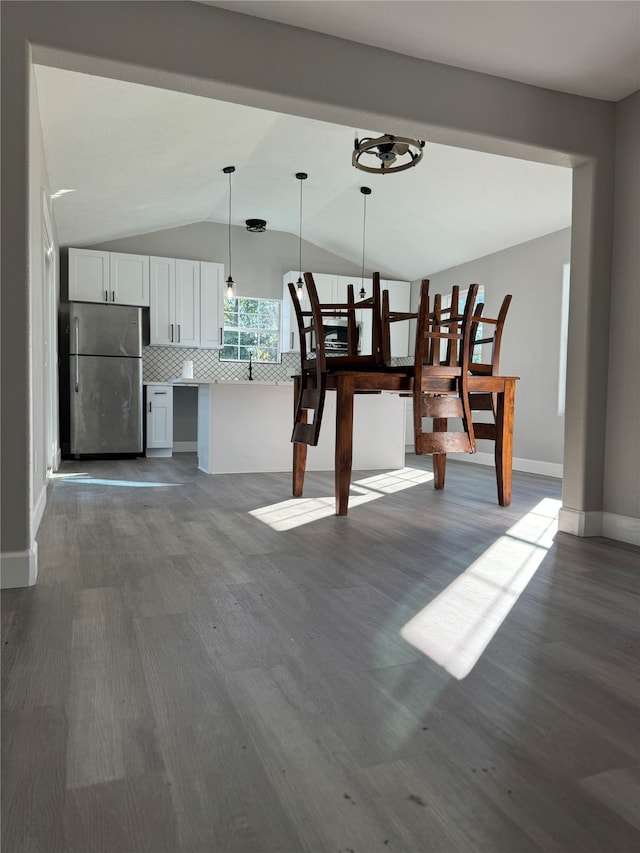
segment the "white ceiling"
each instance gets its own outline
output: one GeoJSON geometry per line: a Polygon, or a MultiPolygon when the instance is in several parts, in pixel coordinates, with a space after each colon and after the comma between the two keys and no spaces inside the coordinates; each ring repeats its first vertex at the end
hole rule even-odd
{"type": "MultiPolygon", "coordinates": [[[[570,225],[571,172],[567,169],[428,143],[423,161],[415,168],[382,180],[353,169],[350,160],[355,129],[110,79],[36,65],[36,77],[47,164],[52,190],[75,190],[54,200],[54,213],[60,244],[81,246],[200,221],[228,222],[228,179],[221,169],[233,164],[233,224],[242,226],[248,217],[266,218],[269,229],[298,235],[300,183],[294,178],[296,170],[310,173],[304,185],[303,238],[359,264],[362,258],[363,184],[374,188],[367,202],[366,265],[391,277],[415,279],[570,225]]],[[[621,69],[628,67],[630,19],[626,9],[640,9],[639,3],[473,2],[267,2],[212,3],[408,53],[522,80],[529,63],[528,81],[558,89],[569,85],[549,56],[556,39],[550,21],[566,22],[566,7],[589,7],[601,9],[589,19],[616,60],[601,64],[589,38],[592,64],[575,66],[571,91],[616,99],[629,83],[621,69]],[[511,60],[500,46],[507,27],[516,27],[516,11],[527,32],[511,60]],[[535,55],[524,49],[539,28],[543,7],[548,8],[546,37],[535,55]],[[496,36],[496,7],[502,8],[502,36],[496,36]],[[487,7],[486,27],[478,23],[479,7],[487,7]],[[622,34],[612,22],[627,21],[622,34]],[[617,36],[619,49],[612,50],[610,39],[617,36]],[[613,12],[602,17],[603,5],[613,12]]],[[[568,58],[581,52],[563,28],[568,58]]],[[[390,128],[357,129],[360,135],[376,135],[390,128]]]]}

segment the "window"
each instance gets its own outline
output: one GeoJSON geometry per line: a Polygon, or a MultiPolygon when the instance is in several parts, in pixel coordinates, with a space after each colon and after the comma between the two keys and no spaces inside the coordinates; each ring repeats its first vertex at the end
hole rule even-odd
{"type": "Polygon", "coordinates": [[[243,298],[225,299],[224,308],[223,346],[220,352],[220,361],[238,361],[273,362],[279,362],[279,336],[280,302],[276,300],[243,298]]]}

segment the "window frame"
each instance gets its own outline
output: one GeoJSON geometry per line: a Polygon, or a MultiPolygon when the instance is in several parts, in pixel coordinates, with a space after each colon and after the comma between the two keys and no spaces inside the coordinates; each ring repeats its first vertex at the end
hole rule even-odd
{"type": "MultiPolygon", "coordinates": [[[[275,364],[281,363],[282,358],[280,337],[282,321],[282,301],[274,298],[235,296],[231,298],[225,298],[223,304],[222,344],[219,354],[220,362],[242,364],[250,361],[254,363],[275,364]],[[240,306],[241,302],[258,303],[270,303],[276,305],[277,315],[276,327],[246,326],[239,325],[240,315],[240,306]],[[275,346],[263,345],[264,350],[274,351],[274,359],[269,359],[260,358],[256,350],[261,344],[257,341],[252,345],[241,342],[241,335],[262,335],[274,336],[275,346]],[[229,302],[237,303],[233,310],[237,315],[238,325],[231,326],[226,323],[229,302]],[[237,343],[225,343],[226,332],[238,335],[237,343]],[[224,350],[229,347],[235,348],[238,357],[230,357],[223,355],[224,350]],[[253,350],[244,357],[240,357],[242,350],[253,350]]],[[[252,312],[245,312],[245,316],[252,312]]],[[[261,312],[257,311],[256,316],[261,312]]]]}

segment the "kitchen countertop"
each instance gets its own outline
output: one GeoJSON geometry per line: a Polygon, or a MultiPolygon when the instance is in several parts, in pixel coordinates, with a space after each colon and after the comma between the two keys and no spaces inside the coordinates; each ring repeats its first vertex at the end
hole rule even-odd
{"type": "Polygon", "coordinates": [[[187,379],[181,377],[169,380],[167,384],[192,386],[207,385],[231,385],[266,386],[279,386],[284,385],[289,386],[293,384],[293,379],[273,380],[250,380],[246,379],[224,380],[213,378],[200,378],[196,377],[187,379]]]}

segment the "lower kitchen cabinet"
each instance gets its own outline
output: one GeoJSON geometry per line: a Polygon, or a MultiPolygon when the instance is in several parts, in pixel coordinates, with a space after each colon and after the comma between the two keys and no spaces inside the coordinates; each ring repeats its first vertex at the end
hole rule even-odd
{"type": "Polygon", "coordinates": [[[173,452],[173,388],[172,384],[156,383],[145,383],[146,431],[145,454],[149,457],[171,457],[173,452]]]}

